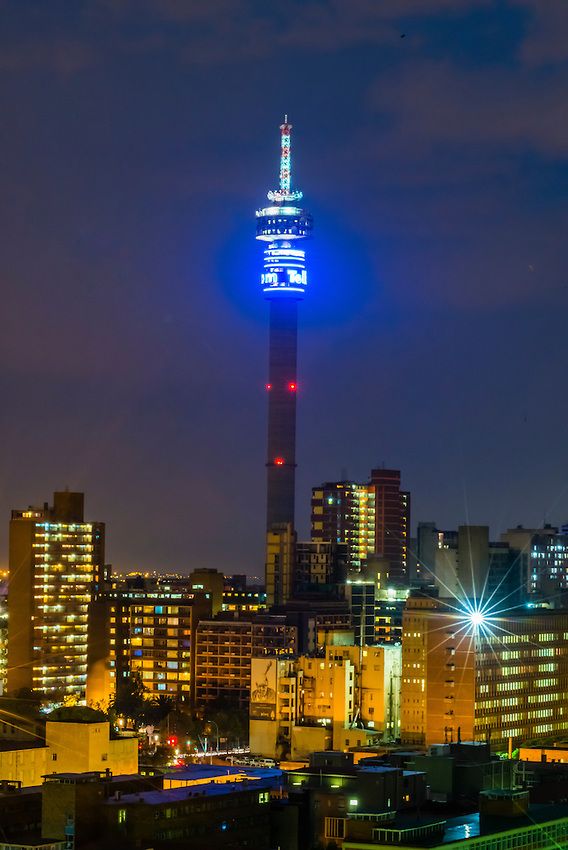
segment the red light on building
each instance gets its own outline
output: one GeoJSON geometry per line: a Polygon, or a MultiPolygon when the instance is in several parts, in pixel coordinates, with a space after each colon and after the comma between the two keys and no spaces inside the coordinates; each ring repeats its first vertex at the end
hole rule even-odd
{"type": "Polygon", "coordinates": [[[269,391],[272,389],[272,384],[268,383],[265,386],[266,390],[269,391]]]}
{"type": "Polygon", "coordinates": [[[280,466],[284,465],[285,463],[284,458],[280,457],[276,457],[274,461],[275,465],[280,466]]]}
{"type": "Polygon", "coordinates": [[[297,386],[296,382],[289,382],[288,385],[288,390],[291,392],[296,392],[297,388],[297,386]]]}

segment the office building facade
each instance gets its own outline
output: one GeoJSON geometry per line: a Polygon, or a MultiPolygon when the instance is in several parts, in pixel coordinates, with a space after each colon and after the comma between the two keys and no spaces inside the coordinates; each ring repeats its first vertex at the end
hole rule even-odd
{"type": "Polygon", "coordinates": [[[568,599],[568,530],[564,527],[559,529],[550,525],[545,525],[541,528],[526,529],[520,526],[509,530],[501,535],[501,541],[508,544],[517,554],[520,564],[520,574],[527,596],[536,601],[544,600],[556,607],[566,606],[568,599]]]}
{"type": "Polygon", "coordinates": [[[553,739],[566,734],[568,727],[568,612],[527,609],[501,617],[489,618],[481,624],[469,615],[456,612],[454,602],[424,596],[408,598],[403,620],[401,705],[401,736],[404,743],[423,745],[451,743],[460,740],[489,741],[493,749],[507,749],[528,741],[553,739]]]}

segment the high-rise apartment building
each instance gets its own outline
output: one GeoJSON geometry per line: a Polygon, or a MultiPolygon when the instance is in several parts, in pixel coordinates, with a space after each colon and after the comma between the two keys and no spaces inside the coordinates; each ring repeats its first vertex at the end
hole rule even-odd
{"type": "Polygon", "coordinates": [[[525,741],[553,739],[565,734],[568,727],[568,612],[537,609],[526,609],[503,618],[488,618],[484,621],[455,611],[455,601],[410,596],[403,617],[401,707],[401,736],[404,743],[426,745],[464,740],[489,741],[494,749],[507,749],[509,740],[514,747],[525,741]]]}
{"type": "Polygon", "coordinates": [[[400,470],[372,469],[370,486],[375,494],[375,552],[389,563],[389,585],[394,586],[408,585],[408,548],[410,532],[410,494],[406,491],[401,490],[401,481],[400,470]]]}
{"type": "Polygon", "coordinates": [[[199,619],[211,617],[212,604],[210,594],[202,592],[191,593],[186,587],[175,589],[161,588],[158,582],[141,583],[141,587],[120,583],[101,597],[96,605],[105,607],[109,625],[106,649],[108,685],[99,684],[98,702],[104,702],[105,689],[108,696],[128,688],[132,675],[139,676],[148,698],[167,696],[186,702],[192,699],[194,694],[195,634],[199,619]]]}
{"type": "Polygon", "coordinates": [[[247,707],[250,699],[251,685],[251,657],[289,657],[297,654],[298,644],[297,627],[287,624],[285,616],[260,615],[255,617],[242,617],[238,619],[228,616],[201,621],[197,628],[196,637],[195,690],[196,704],[202,708],[220,700],[225,700],[241,707],[247,707]]]}
{"type": "Polygon", "coordinates": [[[12,692],[21,688],[32,689],[56,700],[69,696],[85,700],[89,665],[97,661],[90,656],[90,648],[95,645],[90,609],[105,580],[104,555],[104,523],[86,522],[84,518],[84,495],[67,491],[54,493],[53,505],[12,511],[9,540],[8,690],[12,692]]]}
{"type": "Polygon", "coordinates": [[[408,585],[408,571],[410,524],[410,493],[401,489],[400,470],[373,469],[369,483],[362,484],[350,481],[328,482],[312,490],[311,520],[313,540],[317,542],[335,542],[347,544],[348,550],[348,564],[351,570],[361,571],[370,555],[379,555],[388,563],[388,581],[391,586],[408,585]]]}
{"type": "Polygon", "coordinates": [[[312,490],[311,513],[311,530],[312,540],[319,543],[332,542],[347,545],[348,567],[353,570],[360,570],[367,557],[375,551],[375,493],[368,485],[345,481],[339,482],[328,482],[312,490]]]}

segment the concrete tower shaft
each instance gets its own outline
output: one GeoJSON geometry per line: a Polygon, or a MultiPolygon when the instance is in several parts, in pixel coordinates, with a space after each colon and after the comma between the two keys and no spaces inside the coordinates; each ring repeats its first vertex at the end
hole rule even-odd
{"type": "Polygon", "coordinates": [[[295,500],[297,363],[297,300],[272,300],[270,304],[269,356],[268,411],[267,482],[267,529],[274,525],[286,523],[294,524],[295,500]]]}
{"type": "Polygon", "coordinates": [[[297,352],[298,301],[302,299],[307,285],[307,275],[303,242],[310,234],[312,227],[311,215],[297,205],[303,194],[292,187],[291,150],[291,126],[286,117],[280,128],[281,138],[279,188],[268,193],[270,205],[257,211],[256,238],[265,244],[261,285],[265,296],[270,302],[269,364],[267,389],[268,399],[267,483],[267,530],[279,525],[294,526],[296,447],[297,352]]]}

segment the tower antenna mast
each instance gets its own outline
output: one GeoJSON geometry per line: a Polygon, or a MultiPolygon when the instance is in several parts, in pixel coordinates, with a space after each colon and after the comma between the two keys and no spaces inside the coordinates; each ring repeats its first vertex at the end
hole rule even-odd
{"type": "Polygon", "coordinates": [[[276,203],[291,202],[302,199],[302,192],[298,190],[291,190],[291,133],[293,125],[289,123],[287,113],[284,117],[284,123],[280,125],[280,162],[279,189],[268,192],[267,196],[269,200],[275,201],[276,203]]]}

